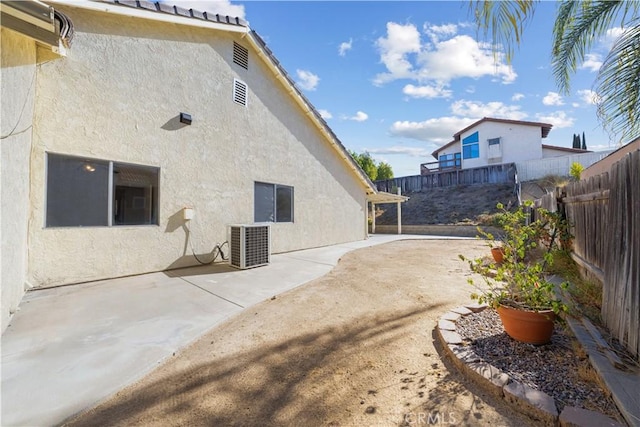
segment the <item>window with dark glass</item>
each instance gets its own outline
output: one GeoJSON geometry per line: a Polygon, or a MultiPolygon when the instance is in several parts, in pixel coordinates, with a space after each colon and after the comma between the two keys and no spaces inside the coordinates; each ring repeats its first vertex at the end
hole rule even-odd
{"type": "Polygon", "coordinates": [[[294,202],[293,187],[289,186],[259,182],[255,182],[254,187],[254,222],[293,222],[294,217],[293,214],[294,211],[293,206],[294,202]]]}
{"type": "Polygon", "coordinates": [[[66,227],[158,224],[158,203],[159,169],[154,167],[120,163],[110,161],[84,158],[48,153],[47,157],[46,212],[46,227],[66,227]]]}

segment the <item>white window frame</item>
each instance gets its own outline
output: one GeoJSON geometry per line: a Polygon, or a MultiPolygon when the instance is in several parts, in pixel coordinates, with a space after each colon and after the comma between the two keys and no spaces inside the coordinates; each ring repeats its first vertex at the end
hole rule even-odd
{"type": "Polygon", "coordinates": [[[294,187],[286,185],[276,184],[260,181],[254,181],[254,222],[260,223],[261,222],[290,223],[294,223],[294,203],[295,199],[294,194],[294,187]],[[257,210],[264,205],[260,205],[257,199],[258,195],[256,188],[258,186],[262,186],[265,188],[269,187],[272,191],[272,197],[273,203],[268,214],[265,215],[257,210]],[[285,220],[278,218],[278,189],[285,189],[289,190],[290,198],[289,205],[290,203],[290,211],[287,219],[285,220]]]}

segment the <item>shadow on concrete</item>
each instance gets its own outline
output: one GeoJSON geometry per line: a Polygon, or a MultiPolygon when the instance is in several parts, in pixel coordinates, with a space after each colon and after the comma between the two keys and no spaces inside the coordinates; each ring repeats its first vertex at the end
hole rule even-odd
{"type": "MultiPolygon", "coordinates": [[[[183,277],[203,275],[238,272],[241,271],[231,266],[226,262],[218,258],[214,263],[206,265],[199,265],[188,267],[184,267],[178,268],[169,266],[169,270],[163,271],[166,276],[174,278],[177,277],[183,277]]],[[[178,265],[183,264],[186,262],[195,262],[195,258],[192,256],[185,256],[180,258],[174,263],[171,265],[178,265]]],[[[211,258],[212,254],[200,254],[198,257],[205,260],[211,258]]]]}
{"type": "Polygon", "coordinates": [[[339,388],[334,388],[334,367],[346,358],[360,354],[367,345],[392,343],[402,338],[414,322],[426,312],[437,309],[438,304],[395,313],[372,315],[351,320],[338,326],[327,327],[316,332],[302,334],[262,345],[252,343],[251,348],[231,354],[217,354],[215,342],[208,343],[201,340],[196,347],[211,345],[211,361],[194,365],[188,359],[188,353],[168,364],[167,375],[152,374],[149,382],[123,390],[114,401],[106,403],[66,424],[70,426],[127,425],[146,423],[185,425],[232,426],[238,425],[263,426],[301,425],[340,424],[345,420],[331,419],[339,412],[344,400],[354,396],[340,396],[339,388]]]}

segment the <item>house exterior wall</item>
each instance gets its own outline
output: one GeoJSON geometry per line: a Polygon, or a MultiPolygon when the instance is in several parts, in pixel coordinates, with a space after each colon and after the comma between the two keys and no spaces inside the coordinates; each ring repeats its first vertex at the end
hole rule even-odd
{"type": "Polygon", "coordinates": [[[608,156],[592,164],[584,170],[581,175],[581,179],[586,179],[610,171],[612,165],[621,159],[627,154],[640,149],[640,137],[614,151],[610,151],[608,156]]]}
{"type": "Polygon", "coordinates": [[[487,121],[481,123],[465,132],[460,135],[460,145],[458,145],[458,149],[462,148],[462,140],[473,133],[478,132],[479,136],[479,157],[471,159],[462,159],[462,168],[464,169],[485,166],[491,164],[498,164],[509,163],[542,158],[541,135],[541,131],[540,127],[526,125],[499,123],[487,121]],[[501,145],[502,155],[501,159],[493,159],[493,161],[489,161],[488,155],[488,144],[487,140],[494,138],[501,138],[501,145]]]}
{"type": "Polygon", "coordinates": [[[1,209],[0,213],[1,253],[0,279],[1,323],[2,332],[6,328],[11,315],[16,309],[25,291],[27,267],[27,234],[29,203],[29,159],[32,141],[32,125],[34,105],[36,65],[36,45],[34,41],[13,31],[3,28],[0,35],[1,45],[0,53],[1,59],[0,94],[2,99],[0,115],[0,134],[2,138],[0,145],[0,185],[1,209]]]}
{"type": "Polygon", "coordinates": [[[542,158],[547,158],[558,157],[567,156],[571,154],[566,151],[560,150],[558,150],[551,148],[543,147],[542,150],[542,158]]]}
{"type": "Polygon", "coordinates": [[[349,168],[253,50],[241,34],[156,22],[138,18],[120,17],[61,5],[57,8],[72,19],[76,32],[68,57],[42,65],[38,78],[31,179],[30,249],[29,278],[35,286],[55,285],[162,270],[196,264],[190,246],[205,259],[217,243],[227,241],[227,225],[254,222],[254,181],[285,185],[294,187],[294,222],[272,224],[272,252],[276,253],[364,239],[366,235],[366,188],[353,170],[349,168]],[[159,225],[135,226],[45,228],[46,158],[47,152],[159,167],[160,171],[159,196],[159,225]],[[232,62],[234,40],[249,49],[249,67],[247,71],[232,62]],[[234,77],[248,84],[248,106],[239,105],[232,100],[234,77]],[[182,207],[192,207],[196,216],[187,226],[182,218],[182,207]],[[191,113],[193,121],[189,126],[178,123],[179,112],[191,113]]]}

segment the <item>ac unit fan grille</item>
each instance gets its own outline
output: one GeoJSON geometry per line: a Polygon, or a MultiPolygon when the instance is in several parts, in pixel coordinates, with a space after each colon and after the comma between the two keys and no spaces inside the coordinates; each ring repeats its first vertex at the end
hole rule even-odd
{"type": "Polygon", "coordinates": [[[247,225],[245,226],[231,226],[230,233],[230,264],[235,267],[243,269],[265,265],[270,262],[270,246],[269,225],[247,225]]]}
{"type": "Polygon", "coordinates": [[[231,265],[236,266],[240,266],[242,258],[241,255],[241,247],[240,243],[241,239],[241,227],[231,227],[230,234],[230,261],[231,265]]]}

